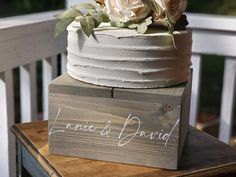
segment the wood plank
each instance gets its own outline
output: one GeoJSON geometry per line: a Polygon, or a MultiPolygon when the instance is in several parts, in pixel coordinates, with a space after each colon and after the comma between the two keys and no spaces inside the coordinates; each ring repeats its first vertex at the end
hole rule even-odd
{"type": "Polygon", "coordinates": [[[222,97],[221,111],[220,120],[219,139],[224,142],[226,143],[230,143],[231,133],[232,135],[233,117],[235,101],[236,83],[236,58],[226,58],[225,62],[223,86],[222,97]]]}
{"type": "Polygon", "coordinates": [[[102,97],[111,98],[112,96],[112,89],[114,88],[108,87],[103,87],[97,86],[76,80],[71,77],[66,73],[65,73],[52,81],[49,87],[49,92],[52,93],[60,93],[64,94],[65,93],[73,95],[77,95],[90,96],[102,97]]]}
{"type": "Polygon", "coordinates": [[[67,72],[67,55],[64,51],[62,54],[61,52],[61,74],[63,74],[67,72]]]}
{"type": "MultiPolygon", "coordinates": [[[[37,13],[29,14],[25,15],[21,15],[10,17],[1,18],[0,23],[0,30],[9,30],[17,27],[26,26],[33,24],[41,24],[45,22],[46,21],[54,21],[55,19],[55,15],[60,13],[64,11],[62,10],[55,10],[57,11],[52,11],[37,13]]],[[[11,36],[2,36],[2,38],[0,38],[0,41],[3,41],[9,39],[17,38],[21,36],[22,34],[26,35],[28,31],[18,31],[18,33],[15,33],[11,36]]],[[[34,33],[33,31],[30,32],[34,33]]],[[[3,31],[2,31],[0,32],[5,32],[3,31]]]]}
{"type": "Polygon", "coordinates": [[[214,31],[210,30],[203,30],[193,29],[193,36],[192,34],[193,41],[192,52],[198,54],[202,54],[217,55],[229,57],[236,57],[236,51],[232,43],[236,43],[236,36],[234,31],[234,33],[214,31]]]}
{"type": "Polygon", "coordinates": [[[196,54],[193,54],[192,59],[192,67],[193,71],[192,80],[195,82],[192,82],[192,87],[191,100],[190,117],[190,125],[195,126],[196,126],[197,118],[199,103],[200,92],[201,74],[201,56],[196,54]]]}
{"type": "Polygon", "coordinates": [[[173,104],[180,104],[182,99],[181,98],[182,94],[183,95],[186,84],[185,82],[184,84],[182,84],[166,88],[161,88],[155,89],[157,88],[151,89],[124,89],[114,88],[113,94],[113,98],[117,99],[128,100],[138,101],[153,102],[168,102],[170,99],[173,104]]]}
{"type": "Polygon", "coordinates": [[[66,0],[66,7],[68,8],[74,5],[78,5],[76,4],[87,2],[85,3],[90,2],[94,2],[91,0],[66,0]]]}
{"type": "Polygon", "coordinates": [[[20,96],[21,106],[21,122],[30,122],[34,120],[32,119],[37,119],[37,92],[36,73],[36,63],[31,63],[31,64],[20,66],[20,92],[21,98],[20,96]]]}
{"type": "Polygon", "coordinates": [[[28,172],[34,177],[49,177],[49,173],[48,175],[46,171],[45,173],[45,171],[35,159],[23,145],[22,147],[22,151],[21,149],[22,157],[22,164],[25,169],[27,169],[28,172]]]}
{"type": "MultiPolygon", "coordinates": [[[[166,168],[176,169],[178,164],[179,154],[182,150],[187,132],[179,133],[179,124],[184,127],[188,127],[188,121],[189,111],[187,108],[189,104],[189,93],[184,99],[186,103],[184,110],[181,107],[182,98],[186,89],[186,83],[184,84],[169,88],[153,89],[121,89],[96,86],[72,79],[67,73],[51,82],[49,90],[49,125],[50,129],[49,136],[49,148],[51,153],[63,155],[76,156],[102,160],[166,168]],[[179,138],[183,140],[179,149],[179,138]],[[85,130],[85,127],[92,127],[91,130],[85,130]],[[184,115],[181,115],[181,108],[184,115]],[[178,137],[180,135],[185,137],[178,137]]],[[[189,82],[187,89],[190,89],[191,82],[189,82]]]]}
{"type": "Polygon", "coordinates": [[[17,177],[23,177],[22,174],[22,145],[18,139],[17,141],[17,177]]]}
{"type": "Polygon", "coordinates": [[[57,56],[54,56],[49,58],[43,59],[43,119],[46,120],[48,119],[48,90],[49,84],[53,79],[57,77],[57,56]]]}
{"type": "Polygon", "coordinates": [[[50,123],[49,142],[50,153],[57,154],[84,157],[93,159],[97,159],[116,162],[127,163],[175,169],[177,168],[179,139],[179,125],[180,105],[173,105],[173,110],[167,112],[161,103],[136,102],[132,101],[119,100],[108,98],[89,97],[61,94],[49,94],[49,95],[50,104],[49,102],[50,109],[49,116],[50,123]],[[93,127],[89,130],[85,130],[89,127],[93,127]],[[168,139],[163,137],[169,137],[168,139]]]}
{"type": "Polygon", "coordinates": [[[54,34],[54,30],[56,22],[54,15],[59,13],[61,11],[54,11],[56,12],[44,13],[38,13],[38,14],[22,16],[6,18],[0,20],[0,52],[2,57],[0,59],[0,73],[26,64],[32,63],[40,59],[56,55],[66,50],[66,33],[65,33],[55,39],[54,34]]]}
{"type": "Polygon", "coordinates": [[[10,129],[10,128],[14,123],[15,125],[14,103],[14,94],[13,81],[13,77],[12,70],[2,73],[0,73],[0,94],[1,92],[0,101],[0,133],[1,137],[0,146],[0,167],[1,175],[4,176],[15,177],[16,175],[16,154],[15,137],[11,134],[10,129]]]}
{"type": "Polygon", "coordinates": [[[236,26],[236,20],[235,16],[216,15],[208,14],[190,13],[186,13],[188,18],[189,23],[189,27],[193,29],[198,29],[205,30],[209,31],[209,30],[213,31],[224,32],[235,32],[236,26]],[[225,25],[222,25],[223,24],[225,25]]]}
{"type": "Polygon", "coordinates": [[[152,168],[114,163],[91,160],[61,156],[50,155],[48,151],[48,128],[47,121],[41,121],[39,122],[23,124],[18,124],[12,128],[12,130],[19,140],[24,144],[26,148],[43,167],[48,174],[66,177],[75,177],[73,176],[82,177],[88,177],[93,176],[108,177],[112,176],[123,177],[160,176],[160,177],[175,176],[200,176],[202,177],[230,175],[236,174],[236,151],[231,147],[204,133],[192,128],[189,129],[189,134],[180,164],[180,168],[178,171],[164,170],[156,168],[152,168]]]}
{"type": "Polygon", "coordinates": [[[180,136],[179,143],[179,159],[181,159],[184,146],[186,142],[188,131],[189,126],[185,126],[188,125],[189,125],[190,110],[190,106],[192,90],[192,75],[191,75],[185,89],[182,97],[181,106],[181,116],[179,138],[180,136]]]}
{"type": "Polygon", "coordinates": [[[173,99],[173,103],[177,104],[181,102],[181,100],[179,96],[183,95],[184,89],[185,84],[187,83],[167,88],[153,89],[118,89],[116,88],[114,89],[110,87],[102,87],[90,84],[76,80],[72,78],[66,73],[55,79],[51,84],[49,90],[50,93],[66,93],[74,95],[92,96],[101,97],[113,98],[117,99],[128,100],[142,101],[155,102],[158,100],[162,101],[163,100],[173,99]]]}

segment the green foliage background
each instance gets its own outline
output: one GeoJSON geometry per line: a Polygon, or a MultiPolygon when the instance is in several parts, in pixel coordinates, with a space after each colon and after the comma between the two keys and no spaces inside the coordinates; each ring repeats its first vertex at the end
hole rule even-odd
{"type": "Polygon", "coordinates": [[[0,17],[14,16],[19,15],[32,13],[46,11],[61,9],[63,9],[65,6],[65,1],[63,0],[0,0],[0,17]]]}
{"type": "Polygon", "coordinates": [[[187,11],[191,12],[206,13],[211,14],[228,15],[236,15],[236,0],[188,0],[188,7],[187,11]]]}

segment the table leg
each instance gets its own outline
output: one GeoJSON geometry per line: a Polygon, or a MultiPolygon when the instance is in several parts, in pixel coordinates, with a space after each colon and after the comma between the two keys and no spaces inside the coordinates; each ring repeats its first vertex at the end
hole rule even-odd
{"type": "Polygon", "coordinates": [[[17,142],[17,148],[18,152],[17,161],[17,168],[18,174],[17,172],[18,176],[18,177],[22,177],[22,145],[18,140],[17,142]]]}

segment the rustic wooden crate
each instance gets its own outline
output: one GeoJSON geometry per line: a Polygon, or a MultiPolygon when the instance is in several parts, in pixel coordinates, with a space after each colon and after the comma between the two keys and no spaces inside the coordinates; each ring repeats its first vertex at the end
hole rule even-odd
{"type": "Polygon", "coordinates": [[[171,169],[177,169],[186,137],[188,128],[189,108],[190,103],[191,81],[187,83],[173,87],[157,89],[121,89],[96,86],[88,84],[75,80],[64,74],[53,81],[49,87],[49,152],[54,154],[87,158],[108,161],[132,164],[171,169]]]}

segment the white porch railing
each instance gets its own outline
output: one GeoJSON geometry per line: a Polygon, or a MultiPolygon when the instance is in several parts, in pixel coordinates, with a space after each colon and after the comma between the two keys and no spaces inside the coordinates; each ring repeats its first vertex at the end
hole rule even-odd
{"type": "MultiPolygon", "coordinates": [[[[21,103],[20,101],[22,122],[27,122],[35,120],[37,112],[37,99],[36,95],[37,91],[36,80],[36,61],[43,60],[43,103],[44,118],[47,119],[47,100],[48,84],[57,74],[57,55],[66,50],[66,34],[58,38],[54,38],[54,30],[55,20],[52,15],[59,13],[57,12],[44,13],[17,17],[0,19],[0,101],[0,133],[1,137],[0,146],[0,171],[2,177],[12,176],[16,176],[15,159],[15,140],[8,129],[15,123],[14,110],[15,103],[13,98],[14,94],[13,81],[13,76],[12,72],[14,68],[20,68],[20,85],[21,103]]],[[[213,54],[225,56],[226,58],[221,116],[220,127],[220,139],[228,143],[231,135],[232,117],[234,101],[234,95],[236,72],[236,40],[236,18],[194,14],[188,14],[190,26],[193,30],[193,82],[191,108],[191,124],[195,126],[198,107],[198,100],[200,80],[201,58],[201,54],[213,54]]],[[[61,66],[64,73],[66,61],[64,53],[62,54],[61,66]]]]}
{"type": "MultiPolygon", "coordinates": [[[[47,119],[47,101],[48,85],[51,80],[57,76],[57,55],[66,50],[66,35],[61,36],[58,38],[54,38],[54,28],[56,21],[53,16],[60,12],[57,11],[53,12],[6,18],[0,19],[0,101],[0,133],[1,137],[0,146],[0,177],[16,176],[15,163],[16,165],[15,146],[15,140],[13,136],[10,132],[10,127],[15,123],[14,106],[15,108],[14,99],[13,76],[13,69],[19,67],[20,69],[20,99],[21,115],[21,122],[29,122],[35,120],[37,117],[37,106],[36,65],[36,61],[42,60],[43,64],[43,103],[44,119],[47,119]]],[[[65,71],[65,57],[63,53],[62,58],[62,70],[65,71]]]]}
{"type": "Polygon", "coordinates": [[[191,107],[191,112],[190,123],[195,126],[199,92],[198,90],[200,81],[201,57],[202,54],[212,54],[216,55],[225,56],[225,62],[224,77],[222,97],[221,108],[220,124],[219,139],[226,143],[230,142],[231,133],[232,131],[233,113],[235,101],[236,81],[236,17],[231,17],[211,15],[195,14],[188,14],[188,18],[190,23],[189,27],[193,30],[193,57],[192,59],[194,71],[193,78],[193,83],[191,107]]]}

